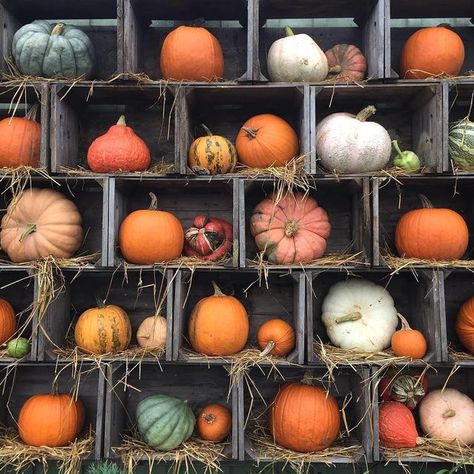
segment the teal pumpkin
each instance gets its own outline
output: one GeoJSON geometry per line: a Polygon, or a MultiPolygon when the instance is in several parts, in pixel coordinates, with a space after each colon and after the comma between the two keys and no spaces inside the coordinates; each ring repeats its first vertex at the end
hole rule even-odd
{"type": "Polygon", "coordinates": [[[7,345],[7,352],[9,356],[15,358],[19,359],[24,357],[30,352],[31,348],[30,344],[28,340],[22,337],[18,337],[9,341],[7,345]]]}
{"type": "Polygon", "coordinates": [[[474,122],[467,119],[465,119],[451,124],[448,140],[449,154],[455,166],[465,170],[474,170],[474,122]]]}
{"type": "Polygon", "coordinates": [[[59,77],[64,78],[81,78],[86,79],[90,77],[94,63],[94,47],[88,36],[81,30],[73,26],[69,26],[59,23],[54,26],[46,20],[36,20],[19,29],[13,37],[12,54],[18,69],[22,75],[37,76],[49,78],[59,77]]]}
{"type": "Polygon", "coordinates": [[[193,432],[196,420],[192,411],[185,401],[164,395],[157,394],[148,397],[141,401],[137,406],[136,415],[138,429],[143,440],[150,446],[156,450],[161,451],[166,451],[174,449],[189,438],[193,432]]]}

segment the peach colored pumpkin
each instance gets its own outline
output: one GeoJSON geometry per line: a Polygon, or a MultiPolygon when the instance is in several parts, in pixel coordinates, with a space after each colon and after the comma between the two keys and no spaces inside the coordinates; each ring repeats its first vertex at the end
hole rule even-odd
{"type": "Polygon", "coordinates": [[[250,223],[250,229],[259,250],[264,252],[270,262],[274,264],[289,264],[310,262],[322,256],[326,250],[327,242],[331,229],[327,213],[312,197],[297,193],[295,195],[289,194],[283,197],[277,202],[275,195],[271,195],[258,204],[254,210],[250,223]]]}
{"type": "Polygon", "coordinates": [[[140,347],[153,348],[159,349],[164,348],[166,344],[167,324],[167,320],[161,316],[152,316],[143,320],[138,329],[136,335],[137,342],[140,347]]]}

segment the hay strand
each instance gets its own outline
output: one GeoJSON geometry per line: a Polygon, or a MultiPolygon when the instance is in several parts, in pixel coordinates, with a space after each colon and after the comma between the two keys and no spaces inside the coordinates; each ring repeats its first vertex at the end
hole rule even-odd
{"type": "Polygon", "coordinates": [[[444,268],[453,268],[470,270],[474,272],[474,260],[460,260],[462,259],[448,261],[412,258],[403,258],[395,256],[388,251],[385,250],[380,253],[383,259],[389,268],[395,272],[406,269],[411,269],[414,273],[417,267],[426,267],[443,269],[444,268]]]}

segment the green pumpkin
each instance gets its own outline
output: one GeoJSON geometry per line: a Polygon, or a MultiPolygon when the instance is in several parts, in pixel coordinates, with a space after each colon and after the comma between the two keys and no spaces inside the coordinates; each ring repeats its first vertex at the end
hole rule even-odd
{"type": "Polygon", "coordinates": [[[26,338],[19,337],[9,341],[7,345],[7,352],[9,356],[19,359],[24,357],[30,352],[31,348],[29,341],[26,338]]]}
{"type": "Polygon", "coordinates": [[[467,119],[465,119],[451,124],[448,140],[449,155],[456,167],[466,170],[474,170],[474,123],[467,119]]]}
{"type": "Polygon", "coordinates": [[[49,78],[59,77],[64,78],[76,78],[81,77],[86,80],[91,74],[94,63],[94,47],[88,36],[78,28],[59,23],[54,26],[47,21],[41,20],[36,20],[19,29],[13,37],[12,54],[18,69],[22,75],[39,76],[49,78]]]}
{"type": "Polygon", "coordinates": [[[192,435],[196,421],[193,412],[185,402],[177,398],[157,394],[148,397],[141,401],[137,406],[136,415],[138,429],[144,441],[155,450],[164,451],[172,450],[184,442],[192,435]]]}

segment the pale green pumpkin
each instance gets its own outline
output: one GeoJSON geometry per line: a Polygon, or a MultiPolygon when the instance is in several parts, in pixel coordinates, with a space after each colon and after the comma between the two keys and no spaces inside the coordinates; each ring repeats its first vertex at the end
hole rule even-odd
{"type": "Polygon", "coordinates": [[[474,170],[474,123],[468,119],[464,119],[449,125],[450,127],[448,141],[449,155],[456,167],[465,170],[474,170]]]}

